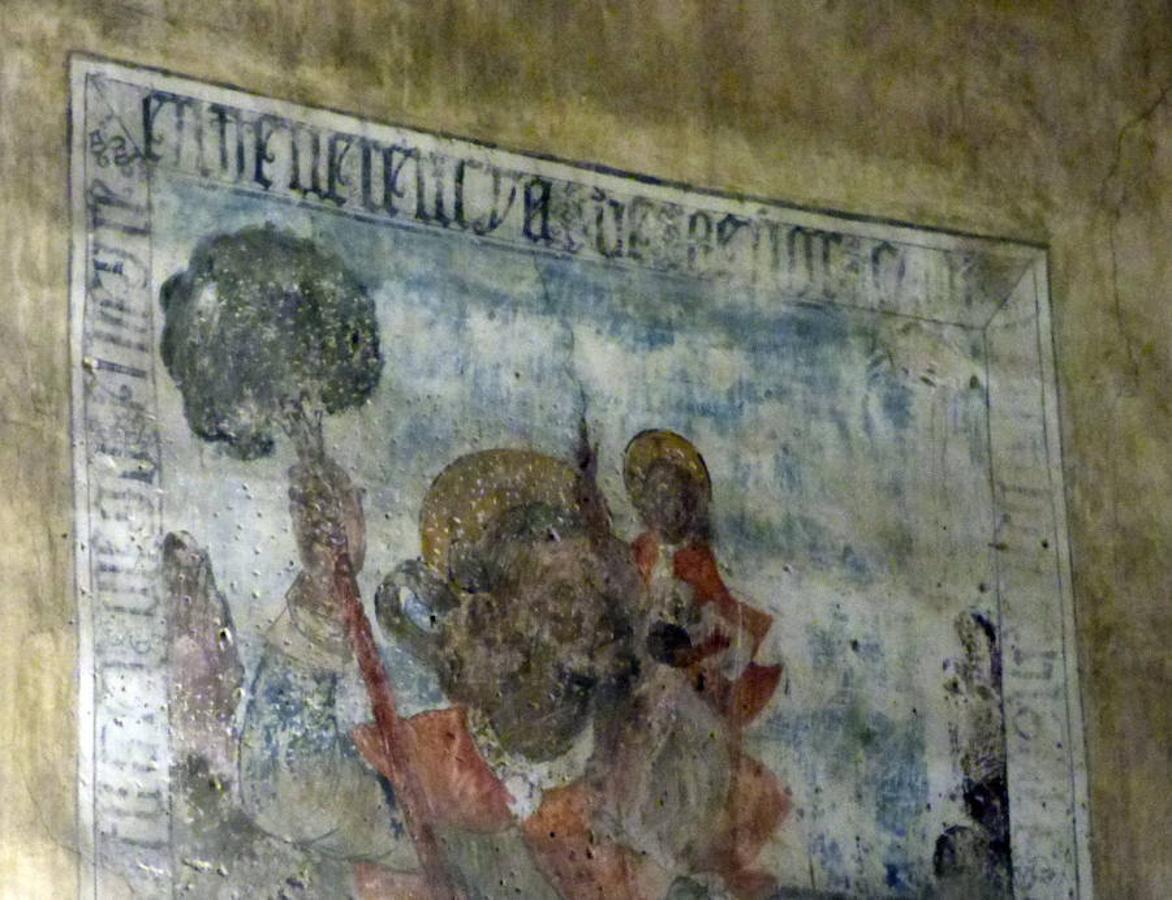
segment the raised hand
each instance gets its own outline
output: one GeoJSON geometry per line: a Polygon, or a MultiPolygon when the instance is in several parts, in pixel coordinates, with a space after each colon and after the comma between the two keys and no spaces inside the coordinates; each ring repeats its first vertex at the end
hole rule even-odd
{"type": "Polygon", "coordinates": [[[208,555],[189,533],[176,532],[166,535],[163,547],[163,580],[165,595],[170,611],[168,641],[171,661],[170,724],[177,759],[200,755],[207,760],[210,771],[228,778],[236,771],[236,736],[234,725],[235,712],[242,695],[244,669],[237,650],[235,628],[227,602],[217,588],[208,555]]]}

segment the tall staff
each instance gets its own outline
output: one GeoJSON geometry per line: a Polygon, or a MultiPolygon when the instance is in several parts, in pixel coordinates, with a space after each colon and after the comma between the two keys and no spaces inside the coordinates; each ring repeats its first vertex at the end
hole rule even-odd
{"type": "Polygon", "coordinates": [[[291,511],[310,595],[340,622],[363,677],[391,780],[430,891],[437,898],[459,897],[447,871],[412,762],[412,750],[363,607],[356,578],[361,562],[364,522],[359,495],[343,469],[326,452],[321,428],[322,416],[364,404],[378,383],[383,367],[373,300],[341,260],[310,242],[268,225],[204,239],[194,250],[187,269],[167,280],[160,294],[165,317],[161,348],[163,361],[183,396],[185,418],[197,437],[222,444],[228,454],[246,461],[273,454],[278,433],[289,437],[299,460],[290,471],[291,511]]]}

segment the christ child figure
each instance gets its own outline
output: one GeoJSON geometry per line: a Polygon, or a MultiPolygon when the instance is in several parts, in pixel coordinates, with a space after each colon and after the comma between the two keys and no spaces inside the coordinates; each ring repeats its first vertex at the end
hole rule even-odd
{"type": "Polygon", "coordinates": [[[778,686],[782,667],[759,662],[763,643],[773,624],[773,616],[734,597],[721,576],[712,545],[711,509],[712,489],[708,469],[700,453],[688,439],[670,430],[645,430],[634,437],[625,449],[624,478],[629,497],[646,528],[633,543],[634,557],[660,617],[652,617],[647,646],[657,659],[690,673],[697,689],[730,725],[741,727],[753,721],[770,701],[778,686]]]}

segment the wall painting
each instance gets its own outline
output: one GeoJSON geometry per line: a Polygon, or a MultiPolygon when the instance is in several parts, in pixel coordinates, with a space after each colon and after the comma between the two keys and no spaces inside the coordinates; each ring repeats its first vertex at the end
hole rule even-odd
{"type": "Polygon", "coordinates": [[[73,348],[80,668],[82,881],[85,896],[781,898],[907,896],[1088,897],[1085,782],[1044,251],[1035,247],[787,208],[292,105],[141,69],[78,57],[73,63],[73,348]]]}

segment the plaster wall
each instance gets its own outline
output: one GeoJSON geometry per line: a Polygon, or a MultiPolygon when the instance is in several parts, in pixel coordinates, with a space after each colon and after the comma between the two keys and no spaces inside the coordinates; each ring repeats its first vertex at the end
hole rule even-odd
{"type": "Polygon", "coordinates": [[[1049,247],[1091,786],[1096,891],[1103,897],[1163,897],[1172,883],[1172,602],[1172,393],[1172,314],[1166,308],[1172,272],[1172,53],[1172,8],[1157,2],[811,2],[710,3],[675,0],[576,3],[358,0],[61,2],[5,1],[0,9],[0,360],[0,760],[0,896],[71,896],[75,891],[75,626],[72,594],[67,301],[68,244],[67,53],[78,50],[149,65],[286,99],[715,188],[776,197],[790,202],[1042,243],[1049,247]]]}

